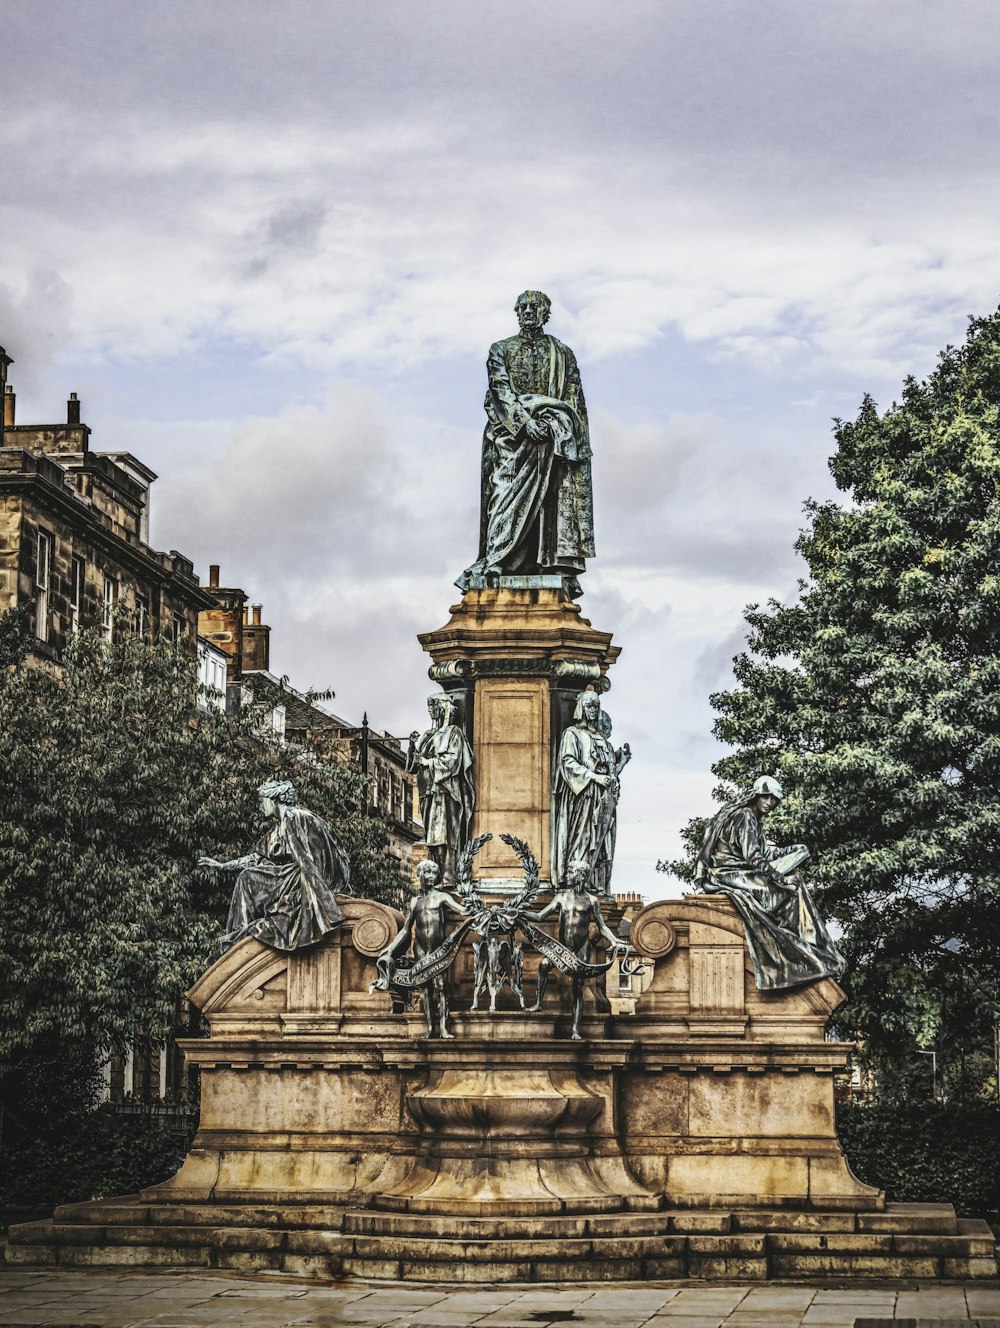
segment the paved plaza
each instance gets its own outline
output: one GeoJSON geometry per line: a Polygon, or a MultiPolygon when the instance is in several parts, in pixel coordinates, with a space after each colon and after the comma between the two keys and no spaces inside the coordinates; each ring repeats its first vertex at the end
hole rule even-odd
{"type": "Polygon", "coordinates": [[[402,1328],[554,1328],[558,1325],[625,1328],[817,1328],[849,1328],[858,1319],[964,1323],[992,1321],[991,1328],[1000,1328],[1000,1284],[920,1284],[903,1282],[841,1288],[782,1285],[681,1285],[595,1284],[556,1288],[516,1285],[468,1289],[454,1286],[354,1283],[328,1286],[269,1277],[239,1278],[220,1273],[0,1269],[0,1325],[57,1325],[61,1328],[147,1328],[205,1328],[210,1325],[230,1325],[234,1328],[337,1328],[341,1325],[402,1328]]]}

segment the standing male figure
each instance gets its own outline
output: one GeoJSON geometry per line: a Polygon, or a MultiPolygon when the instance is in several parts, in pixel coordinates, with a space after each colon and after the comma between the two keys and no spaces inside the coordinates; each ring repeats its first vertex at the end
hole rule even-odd
{"type": "Polygon", "coordinates": [[[577,699],[573,722],[562,735],[553,781],[553,832],[551,858],[551,871],[554,884],[561,887],[568,884],[568,867],[575,859],[589,863],[599,893],[608,894],[615,847],[620,774],[632,755],[628,743],[615,750],[610,740],[610,720],[602,710],[599,696],[594,691],[583,691],[577,699]]]}
{"type": "MultiPolygon", "coordinates": [[[[560,890],[546,907],[536,914],[526,912],[525,917],[534,922],[542,922],[555,911],[559,911],[559,940],[581,960],[586,962],[589,945],[589,930],[591,922],[595,923],[600,935],[616,953],[627,953],[629,946],[622,938],[615,936],[604,921],[597,897],[586,889],[592,876],[587,862],[576,860],[570,864],[567,876],[567,888],[560,890]]],[[[583,1006],[583,988],[586,977],[573,975],[572,980],[573,1018],[571,1036],[573,1040],[582,1040],[579,1027],[583,1006]]],[[[534,1012],[539,1011],[553,963],[544,957],[539,963],[535,1004],[528,1008],[534,1012]]]]}
{"type": "MultiPolygon", "coordinates": [[[[418,960],[436,951],[445,942],[447,914],[452,913],[464,919],[468,912],[451,894],[437,888],[440,874],[437,864],[428,858],[419,864],[416,871],[420,892],[411,905],[400,931],[384,953],[392,961],[404,956],[411,945],[414,957],[418,960]]],[[[439,1036],[448,1040],[454,1036],[446,1029],[449,1010],[445,974],[440,974],[422,988],[421,995],[427,1022],[427,1037],[433,1037],[436,1012],[439,1036]]]]}
{"type": "Polygon", "coordinates": [[[473,753],[464,732],[454,721],[456,703],[443,691],[427,700],[432,725],[423,735],[411,734],[406,766],[407,773],[416,772],[425,841],[446,885],[454,884],[458,856],[469,840],[475,801],[472,771],[473,753]]]}
{"type": "Polygon", "coordinates": [[[520,333],[492,344],[488,359],[488,385],[485,407],[488,418],[483,438],[481,524],[479,558],[456,583],[465,590],[472,575],[559,573],[574,580],[594,555],[593,510],[589,426],[578,366],[571,348],[543,331],[552,303],[542,291],[527,290],[518,297],[515,307],[520,333]]]}

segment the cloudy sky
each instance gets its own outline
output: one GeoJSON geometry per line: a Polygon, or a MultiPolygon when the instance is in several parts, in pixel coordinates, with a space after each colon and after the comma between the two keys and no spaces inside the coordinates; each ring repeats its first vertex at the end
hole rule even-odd
{"type": "Polygon", "coordinates": [[[272,626],[272,667],[300,687],[335,688],[337,712],[403,734],[421,721],[428,679],[415,635],[447,621],[454,577],[475,555],[485,350],[516,329],[512,304],[521,288],[542,287],[555,302],[550,329],[578,352],[592,421],[598,554],[585,579],[584,614],[624,647],[606,705],[635,755],[622,797],[617,885],[655,895],[671,888],[653,864],[677,851],[679,826],[711,805],[711,692],[728,685],[746,603],[791,596],[802,570],[793,549],[805,498],[830,496],[831,417],[854,414],[864,390],[888,406],[906,373],[926,374],[941,346],[962,337],[966,316],[995,309],[1000,293],[1000,13],[993,0],[619,0],[534,0],[267,0],[3,0],[0,4],[0,341],[13,357],[19,422],[59,420],[68,391],[79,392],[96,449],[127,448],[156,470],[152,539],[243,586],[272,626]]]}

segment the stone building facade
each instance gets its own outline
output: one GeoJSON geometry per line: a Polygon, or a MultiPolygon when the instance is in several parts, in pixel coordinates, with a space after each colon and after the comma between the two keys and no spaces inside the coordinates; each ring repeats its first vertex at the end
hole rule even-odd
{"type": "Polygon", "coordinates": [[[15,395],[9,387],[4,394],[3,446],[0,450],[0,611],[33,601],[33,662],[56,661],[70,636],[83,628],[98,626],[111,635],[120,619],[147,638],[177,641],[194,658],[199,614],[210,602],[200,587],[191,561],[176,550],[164,554],[148,545],[149,491],[156,474],[128,452],[95,452],[90,447],[91,429],[80,420],[80,401],[71,393],[65,424],[26,425],[15,422],[15,395]]]}

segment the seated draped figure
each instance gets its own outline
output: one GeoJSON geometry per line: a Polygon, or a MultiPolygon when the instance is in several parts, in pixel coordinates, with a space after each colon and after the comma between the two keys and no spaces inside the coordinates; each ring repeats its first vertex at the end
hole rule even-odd
{"type": "Polygon", "coordinates": [[[334,894],[350,894],[350,860],[327,820],[297,804],[294,786],[287,780],[268,780],[257,789],[262,812],[275,822],[249,854],[223,863],[203,855],[197,865],[238,872],[225,929],[219,947],[222,953],[248,935],[275,949],[289,952],[313,944],[338,926],[344,918],[334,894]]]}
{"type": "Polygon", "coordinates": [[[701,893],[720,893],[729,898],[745,924],[746,940],[759,990],[783,989],[822,978],[843,976],[845,964],[798,870],[811,856],[805,845],[776,846],[766,839],[761,821],[783,798],[782,788],[772,776],[760,776],[749,791],[721,808],[706,830],[696,866],[695,881],[701,893]]]}

